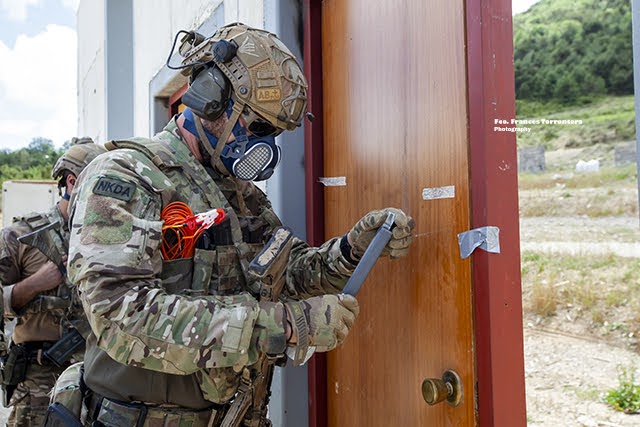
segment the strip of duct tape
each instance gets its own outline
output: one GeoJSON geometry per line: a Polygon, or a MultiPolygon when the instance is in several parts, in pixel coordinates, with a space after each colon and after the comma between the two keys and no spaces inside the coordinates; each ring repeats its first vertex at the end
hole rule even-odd
{"type": "Polygon", "coordinates": [[[450,198],[455,198],[455,186],[442,186],[444,187],[430,188],[424,188],[422,191],[422,196],[423,200],[428,200],[450,198]]]}
{"type": "Polygon", "coordinates": [[[499,228],[495,226],[487,226],[474,229],[458,234],[458,242],[462,259],[468,258],[477,247],[491,253],[500,253],[499,228]]]}
{"type": "Polygon", "coordinates": [[[346,179],[345,175],[340,177],[322,177],[318,178],[318,182],[319,182],[325,186],[346,186],[346,179]]]}

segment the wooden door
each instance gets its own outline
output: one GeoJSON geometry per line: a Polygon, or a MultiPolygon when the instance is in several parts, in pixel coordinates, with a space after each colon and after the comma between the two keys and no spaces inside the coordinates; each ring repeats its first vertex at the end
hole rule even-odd
{"type": "Polygon", "coordinates": [[[362,313],[343,347],[327,355],[327,386],[328,426],[472,426],[476,424],[474,395],[475,383],[471,268],[469,260],[461,258],[456,234],[470,230],[467,94],[464,0],[323,0],[322,9],[324,177],[346,177],[346,186],[327,186],[324,191],[325,237],[344,234],[367,211],[392,206],[401,208],[416,220],[415,241],[408,258],[397,260],[380,259],[358,295],[362,313]],[[445,403],[428,407],[421,394],[421,383],[428,377],[440,378],[446,369],[452,369],[463,379],[464,395],[461,405],[454,408],[445,403]],[[444,198],[423,197],[423,190],[448,187],[444,198]]]}

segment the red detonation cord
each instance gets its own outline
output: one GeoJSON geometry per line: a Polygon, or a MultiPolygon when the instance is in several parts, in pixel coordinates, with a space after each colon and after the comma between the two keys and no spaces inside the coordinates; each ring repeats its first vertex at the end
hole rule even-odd
{"type": "Polygon", "coordinates": [[[214,209],[200,214],[194,215],[188,205],[182,202],[172,202],[162,210],[161,217],[164,221],[162,229],[162,239],[161,252],[165,260],[170,260],[193,257],[195,252],[195,244],[199,237],[210,227],[221,222],[225,219],[225,213],[223,209],[214,209]]]}

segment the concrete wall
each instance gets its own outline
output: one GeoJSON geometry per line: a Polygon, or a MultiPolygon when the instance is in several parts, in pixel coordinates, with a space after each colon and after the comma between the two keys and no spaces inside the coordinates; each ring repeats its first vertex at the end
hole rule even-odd
{"type": "Polygon", "coordinates": [[[537,173],[544,172],[546,168],[545,157],[545,150],[544,146],[532,146],[530,147],[523,147],[518,150],[519,159],[518,160],[518,171],[520,172],[537,173]]]}
{"type": "Polygon", "coordinates": [[[104,48],[105,32],[105,0],[99,0],[89,1],[85,0],[80,2],[77,21],[78,41],[78,109],[79,119],[77,135],[88,136],[99,142],[104,142],[106,130],[105,73],[105,52],[104,48]]]}
{"type": "Polygon", "coordinates": [[[187,2],[181,2],[170,0],[158,0],[153,2],[143,1],[134,1],[134,38],[135,42],[134,57],[134,114],[136,118],[134,125],[134,133],[141,136],[152,135],[156,131],[151,127],[153,113],[151,100],[157,97],[169,97],[186,82],[186,77],[182,76],[176,71],[166,69],[165,64],[175,36],[178,31],[184,29],[188,30],[200,27],[223,2],[219,0],[214,1],[194,0],[187,2]],[[152,87],[150,83],[161,71],[168,74],[160,86],[156,85],[150,94],[152,87]]]}

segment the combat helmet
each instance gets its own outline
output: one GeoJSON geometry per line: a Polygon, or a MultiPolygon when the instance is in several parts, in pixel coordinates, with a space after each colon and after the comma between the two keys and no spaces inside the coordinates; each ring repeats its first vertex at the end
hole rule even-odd
{"type": "Polygon", "coordinates": [[[71,143],[70,148],[58,159],[52,170],[52,177],[56,180],[60,179],[63,175],[65,170],[69,171],[77,177],[88,164],[99,155],[106,152],[104,146],[93,142],[92,138],[86,137],[79,138],[73,137],[71,143]]]}
{"type": "Polygon", "coordinates": [[[247,128],[255,134],[259,127],[272,127],[272,134],[278,134],[285,130],[292,130],[301,125],[306,111],[308,86],[300,64],[292,53],[276,35],[263,29],[253,28],[241,23],[233,23],[220,28],[210,37],[205,39],[201,34],[191,31],[183,38],[179,53],[183,56],[182,67],[191,76],[189,88],[182,97],[182,101],[197,115],[206,119],[213,120],[224,112],[229,98],[233,100],[234,109],[245,114],[245,121],[255,128],[247,128]]]}

